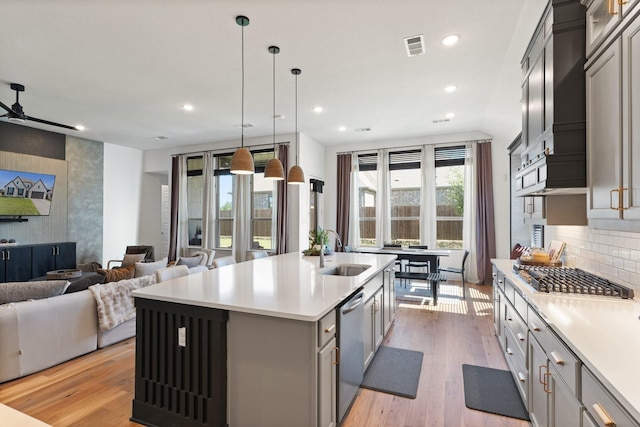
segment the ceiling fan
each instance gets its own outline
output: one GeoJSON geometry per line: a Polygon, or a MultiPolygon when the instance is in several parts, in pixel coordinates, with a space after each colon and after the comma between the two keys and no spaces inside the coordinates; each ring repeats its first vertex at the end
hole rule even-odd
{"type": "Polygon", "coordinates": [[[19,93],[24,91],[25,89],[24,85],[16,83],[11,83],[10,85],[11,89],[16,91],[16,102],[10,108],[0,101],[0,106],[8,112],[0,117],[7,117],[10,122],[21,123],[25,123],[27,120],[44,124],[54,126],[65,128],[65,129],[78,130],[76,127],[58,123],[29,116],[25,114],[22,107],[19,102],[19,93]]]}

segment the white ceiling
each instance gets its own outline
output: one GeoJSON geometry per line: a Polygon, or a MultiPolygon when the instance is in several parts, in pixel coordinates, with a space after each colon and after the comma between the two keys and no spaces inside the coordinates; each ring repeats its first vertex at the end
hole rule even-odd
{"type": "Polygon", "coordinates": [[[276,57],[276,113],[287,117],[276,122],[276,134],[295,131],[294,79],[289,70],[294,67],[303,69],[298,81],[298,129],[316,141],[328,145],[496,129],[501,126],[517,130],[520,123],[520,59],[547,1],[543,0],[118,0],[0,0],[0,101],[10,106],[16,99],[8,84],[14,82],[27,86],[19,101],[27,115],[71,125],[83,124],[87,129],[81,133],[27,122],[29,126],[75,134],[85,138],[142,149],[150,149],[239,139],[241,118],[241,27],[234,22],[237,15],[247,15],[252,22],[245,29],[245,121],[255,126],[244,131],[246,139],[273,134],[272,56],[266,48],[274,44],[282,50],[276,57]],[[407,57],[402,39],[423,33],[427,53],[416,57],[407,57]],[[458,34],[461,39],[455,47],[444,47],[439,41],[448,34],[458,34]],[[189,113],[180,109],[183,103],[192,103],[196,109],[189,113]],[[448,95],[443,88],[452,83],[459,89],[448,95]],[[457,114],[450,121],[439,123],[449,111],[457,114]],[[314,105],[325,107],[321,115],[311,112],[314,105]],[[371,132],[354,132],[369,126],[371,132]]]}

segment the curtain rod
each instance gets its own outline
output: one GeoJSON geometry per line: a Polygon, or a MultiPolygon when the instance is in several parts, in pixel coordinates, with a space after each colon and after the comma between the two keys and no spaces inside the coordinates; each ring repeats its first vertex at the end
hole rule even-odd
{"type": "MultiPolygon", "coordinates": [[[[408,146],[391,147],[381,148],[382,149],[405,150],[410,149],[414,149],[422,147],[427,145],[442,146],[452,146],[461,144],[472,143],[484,143],[491,142],[491,139],[479,139],[475,140],[470,140],[451,142],[446,142],[431,144],[420,144],[408,146]]],[[[377,151],[380,148],[373,148],[371,149],[366,149],[345,151],[337,152],[336,155],[345,154],[360,153],[377,151]]]]}
{"type": "MultiPolygon", "coordinates": [[[[186,155],[200,154],[213,153],[220,153],[224,152],[228,150],[234,150],[240,147],[230,147],[228,148],[223,148],[212,150],[204,150],[189,152],[172,154],[171,157],[186,155]]],[[[267,143],[265,144],[251,145],[246,145],[245,148],[249,149],[250,152],[252,148],[272,147],[274,143],[267,143]]],[[[287,145],[287,146],[291,144],[291,142],[280,142],[275,145],[287,145]]]]}

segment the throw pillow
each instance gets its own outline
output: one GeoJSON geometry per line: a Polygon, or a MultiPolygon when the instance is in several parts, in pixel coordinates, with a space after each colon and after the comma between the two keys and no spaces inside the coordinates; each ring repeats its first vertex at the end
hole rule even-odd
{"type": "Polygon", "coordinates": [[[103,283],[106,277],[105,275],[97,274],[89,274],[91,275],[86,275],[79,279],[72,281],[64,293],[67,294],[77,292],[88,289],[89,286],[99,283],[103,283]]]}
{"type": "Polygon", "coordinates": [[[97,273],[104,275],[104,283],[115,282],[122,280],[129,279],[133,278],[135,273],[135,267],[136,263],[127,266],[129,267],[110,269],[99,269],[97,273]]]}
{"type": "Polygon", "coordinates": [[[200,255],[196,255],[198,256],[186,257],[180,257],[178,260],[177,265],[185,265],[189,268],[199,266],[202,260],[202,256],[200,255]]]}
{"type": "Polygon", "coordinates": [[[123,260],[120,267],[127,267],[130,265],[134,264],[135,262],[139,262],[143,260],[146,254],[142,253],[140,254],[125,254],[123,258],[123,260]]]}
{"type": "Polygon", "coordinates": [[[140,277],[149,275],[154,274],[157,269],[166,267],[168,262],[168,258],[166,257],[161,260],[154,262],[147,263],[137,262],[135,264],[135,273],[133,277],[140,277]]]}
{"type": "Polygon", "coordinates": [[[0,283],[0,304],[12,302],[25,301],[31,299],[42,299],[62,295],[70,284],[65,280],[49,280],[47,281],[19,282],[14,282],[0,283]]]}

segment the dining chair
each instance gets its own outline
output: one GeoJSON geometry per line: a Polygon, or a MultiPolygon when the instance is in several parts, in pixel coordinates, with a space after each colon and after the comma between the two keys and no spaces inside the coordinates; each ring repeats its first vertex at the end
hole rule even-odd
{"type": "Polygon", "coordinates": [[[439,267],[437,272],[447,272],[457,274],[461,274],[462,281],[463,297],[464,299],[466,294],[465,289],[466,276],[465,275],[465,264],[470,251],[466,250],[465,251],[462,259],[461,268],[453,267],[439,267]]]}
{"type": "MultiPolygon", "coordinates": [[[[431,262],[429,262],[408,261],[405,267],[405,271],[411,271],[411,268],[427,268],[427,272],[431,272],[430,263],[431,262]]],[[[407,248],[412,249],[420,249],[427,250],[429,246],[425,245],[411,245],[407,248]]]]}
{"type": "Polygon", "coordinates": [[[254,251],[247,251],[247,260],[253,260],[261,258],[265,258],[269,256],[268,252],[262,250],[258,251],[252,250],[254,251]]]}
{"type": "Polygon", "coordinates": [[[227,265],[231,265],[236,263],[235,258],[232,256],[225,256],[223,257],[216,258],[213,260],[213,264],[215,268],[219,268],[227,265]]]}

